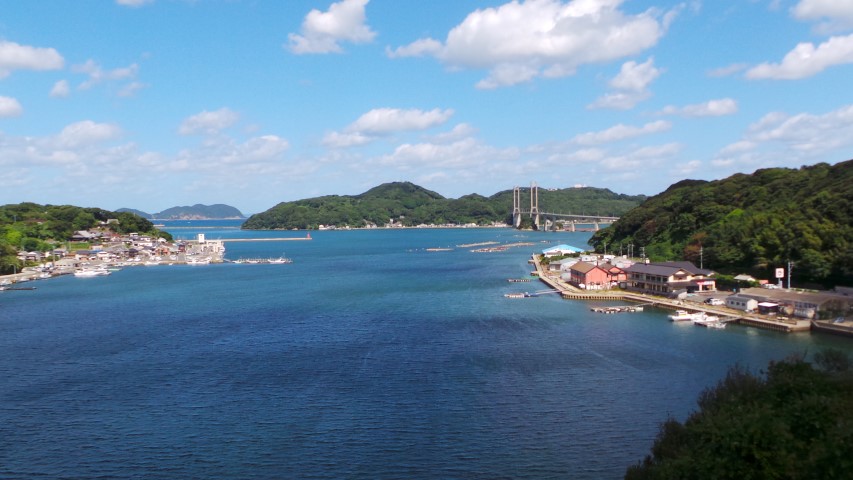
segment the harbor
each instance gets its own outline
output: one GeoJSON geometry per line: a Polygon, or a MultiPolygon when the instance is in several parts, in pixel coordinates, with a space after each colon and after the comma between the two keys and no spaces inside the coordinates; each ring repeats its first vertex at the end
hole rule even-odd
{"type": "MultiPolygon", "coordinates": [[[[587,301],[625,301],[636,302],[640,308],[647,307],[655,307],[673,311],[681,310],[691,314],[699,314],[719,317],[723,324],[735,323],[740,325],[787,333],[807,332],[812,330],[812,322],[806,319],[796,319],[774,315],[763,315],[756,313],[748,313],[728,308],[724,306],[715,306],[682,300],[665,298],[634,292],[629,292],[621,290],[600,290],[588,291],[582,290],[564,281],[557,276],[549,275],[538,259],[535,255],[531,262],[536,268],[531,274],[560,294],[563,299],[587,301]]],[[[596,313],[617,313],[631,311],[629,306],[622,307],[594,307],[599,309],[596,313]]],[[[524,298],[533,295],[518,297],[513,296],[509,298],[524,298]]]]}

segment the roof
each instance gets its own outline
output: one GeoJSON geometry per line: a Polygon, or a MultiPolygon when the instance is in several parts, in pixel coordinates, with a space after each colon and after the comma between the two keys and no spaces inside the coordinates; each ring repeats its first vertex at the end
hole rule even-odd
{"type": "Polygon", "coordinates": [[[587,273],[592,270],[599,268],[596,265],[585,262],[578,262],[572,266],[570,270],[582,273],[587,273]]]}
{"type": "Polygon", "coordinates": [[[807,292],[783,289],[750,288],[740,290],[739,294],[745,296],[761,301],[781,302],[797,302],[810,303],[820,305],[828,301],[840,301],[849,302],[853,301],[850,297],[837,294],[829,291],[819,292],[807,292]]]}
{"type": "Polygon", "coordinates": [[[624,269],[626,272],[633,272],[664,276],[669,276],[681,271],[694,275],[710,276],[714,273],[713,271],[699,268],[694,265],[690,262],[656,262],[654,263],[636,263],[624,269]]]}
{"type": "Polygon", "coordinates": [[[561,244],[556,246],[547,248],[542,251],[542,253],[557,251],[570,251],[575,253],[579,253],[585,251],[582,249],[565,244],[561,244]]]}

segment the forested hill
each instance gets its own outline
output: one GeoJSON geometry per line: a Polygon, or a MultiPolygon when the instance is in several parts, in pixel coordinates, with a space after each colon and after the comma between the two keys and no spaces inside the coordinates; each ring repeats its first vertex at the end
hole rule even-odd
{"type": "Polygon", "coordinates": [[[606,242],[610,252],[631,243],[636,256],[644,246],[646,255],[655,260],[687,259],[699,265],[700,255],[705,267],[726,273],[748,272],[763,278],[773,278],[772,269],[786,266],[788,261],[794,262],[793,275],[794,281],[819,283],[826,285],[850,285],[853,281],[853,160],[831,165],[823,163],[798,169],[775,168],[759,170],[750,175],[738,174],[725,179],[711,182],[688,180],[674,184],[664,192],[649,199],[608,228],[596,233],[590,242],[601,252],[606,242]]]}
{"type": "Polygon", "coordinates": [[[227,205],[221,204],[207,205],[198,204],[191,206],[178,206],[170,208],[158,213],[149,214],[138,210],[127,208],[118,209],[121,212],[131,212],[148,219],[175,220],[192,220],[199,219],[203,220],[212,219],[240,219],[245,217],[237,208],[227,205]]]}
{"type": "Polygon", "coordinates": [[[151,222],[130,212],[113,212],[96,208],[88,208],[66,205],[43,205],[31,203],[0,205],[0,273],[10,273],[20,269],[16,256],[17,250],[45,252],[65,243],[76,231],[99,227],[102,223],[113,219],[119,222],[109,222],[109,228],[118,233],[138,232],[171,239],[168,233],[157,230],[151,222]]]}
{"type": "MultiPolygon", "coordinates": [[[[511,222],[512,190],[503,191],[489,197],[473,194],[454,199],[447,199],[439,194],[408,182],[394,182],[381,185],[355,196],[345,196],[333,195],[281,203],[264,212],[251,216],[242,226],[247,229],[310,229],[322,225],[361,227],[371,225],[384,226],[393,220],[406,226],[425,224],[490,224],[494,222],[511,222]]],[[[539,189],[539,210],[560,213],[588,213],[619,216],[639,204],[647,197],[620,195],[605,189],[591,188],[573,188],[557,190],[539,189]]],[[[522,194],[522,208],[529,208],[529,192],[526,188],[522,194]]]]}

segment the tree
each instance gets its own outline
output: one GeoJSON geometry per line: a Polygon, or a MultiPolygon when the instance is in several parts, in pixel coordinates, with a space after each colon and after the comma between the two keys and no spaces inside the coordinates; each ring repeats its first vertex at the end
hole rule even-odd
{"type": "Polygon", "coordinates": [[[691,414],[683,424],[674,419],[669,419],[663,423],[649,455],[642,462],[628,468],[625,478],[630,480],[651,479],[820,479],[849,478],[853,468],[853,373],[850,360],[844,352],[828,350],[815,355],[816,368],[801,357],[792,357],[779,362],[771,362],[763,374],[755,374],[736,366],[731,368],[726,377],[715,386],[704,391],[698,399],[699,410],[691,414]]]}

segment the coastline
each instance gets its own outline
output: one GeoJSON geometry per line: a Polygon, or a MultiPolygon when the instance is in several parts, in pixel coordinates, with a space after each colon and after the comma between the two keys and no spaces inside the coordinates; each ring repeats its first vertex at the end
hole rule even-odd
{"type": "Polygon", "coordinates": [[[563,299],[587,301],[595,300],[616,301],[624,300],[670,310],[686,310],[692,313],[700,312],[725,318],[731,323],[735,323],[747,326],[788,333],[808,332],[814,330],[834,334],[845,334],[853,336],[853,327],[849,331],[846,327],[839,329],[814,327],[815,322],[805,319],[797,320],[793,319],[785,321],[754,313],[748,314],[744,312],[720,306],[710,306],[705,304],[681,300],[671,299],[634,292],[607,290],[601,290],[591,293],[568,284],[561,279],[548,274],[542,267],[538,255],[533,255],[531,262],[536,268],[536,276],[545,284],[558,291],[563,299]]]}

